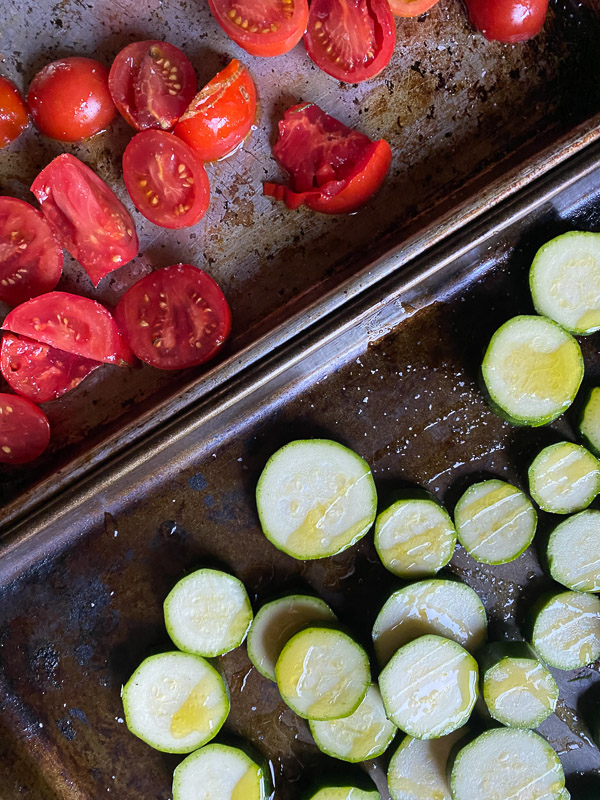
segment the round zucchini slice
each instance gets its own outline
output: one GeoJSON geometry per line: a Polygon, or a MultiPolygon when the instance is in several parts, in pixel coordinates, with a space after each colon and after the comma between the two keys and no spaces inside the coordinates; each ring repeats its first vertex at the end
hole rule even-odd
{"type": "Polygon", "coordinates": [[[218,744],[210,744],[189,756],[178,765],[174,772],[173,785],[173,800],[199,800],[204,797],[213,800],[267,800],[267,783],[263,769],[257,764],[243,751],[234,747],[218,744]]]}
{"type": "Polygon", "coordinates": [[[346,785],[326,785],[307,795],[305,800],[381,800],[381,796],[377,788],[367,789],[360,788],[349,781],[346,785]]]}
{"type": "Polygon", "coordinates": [[[554,580],[572,590],[580,592],[600,592],[600,510],[586,510],[567,518],[556,527],[550,535],[547,547],[547,558],[550,572],[554,580]]]}
{"type": "Polygon", "coordinates": [[[533,619],[532,644],[536,651],[546,663],[558,669],[573,670],[590,664],[600,657],[600,599],[594,595],[567,591],[553,594],[543,598],[534,606],[533,619]]]}
{"type": "Polygon", "coordinates": [[[583,405],[579,418],[579,431],[584,441],[592,452],[598,457],[600,457],[600,387],[594,387],[589,392],[583,405]]]}
{"type": "Polygon", "coordinates": [[[420,740],[406,735],[392,757],[388,768],[388,787],[392,800],[451,800],[450,790],[447,777],[447,765],[450,754],[454,746],[466,733],[468,729],[462,728],[442,737],[429,740],[420,740]]]}
{"type": "Polygon", "coordinates": [[[260,477],[256,492],[258,512],[263,532],[275,547],[300,560],[320,559],[337,554],[353,545],[367,533],[375,520],[377,503],[376,489],[369,465],[353,451],[334,441],[314,439],[293,441],[276,452],[268,461],[260,477]]]}
{"type": "Polygon", "coordinates": [[[560,442],[543,449],[532,462],[528,472],[530,494],[539,507],[547,512],[559,514],[569,514],[586,509],[600,491],[600,462],[585,447],[569,442],[560,442]]]}

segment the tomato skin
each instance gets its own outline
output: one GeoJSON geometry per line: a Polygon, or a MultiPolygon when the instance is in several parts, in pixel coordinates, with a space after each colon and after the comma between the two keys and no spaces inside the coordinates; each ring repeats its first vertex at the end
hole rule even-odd
{"type": "Polygon", "coordinates": [[[238,0],[208,0],[211,11],[216,20],[228,36],[237,44],[253,56],[271,57],[281,55],[290,51],[301,39],[306,29],[309,12],[307,0],[294,0],[290,3],[279,0],[268,0],[242,3],[238,0]],[[272,30],[272,25],[276,26],[276,30],[272,30]]]}
{"type": "Polygon", "coordinates": [[[216,75],[194,98],[188,108],[175,127],[174,133],[191,147],[202,161],[212,161],[225,157],[234,151],[248,135],[256,117],[256,91],[254,83],[245,66],[234,58],[227,67],[216,75]]]}
{"type": "Polygon", "coordinates": [[[548,8],[548,0],[466,0],[467,7],[471,23],[489,40],[495,40],[506,43],[516,43],[529,40],[538,34],[543,26],[548,8]]]}
{"type": "Polygon", "coordinates": [[[192,150],[176,136],[162,131],[148,130],[137,134],[132,138],[123,155],[123,171],[125,184],[132,200],[138,210],[153,223],[166,228],[176,229],[194,226],[206,213],[210,200],[210,187],[206,171],[192,150]]]}
{"type": "Polygon", "coordinates": [[[43,411],[27,399],[16,395],[5,393],[0,393],[0,463],[17,465],[26,463],[34,460],[40,456],[48,446],[50,439],[50,428],[48,420],[43,411]]]}
{"type": "Polygon", "coordinates": [[[417,17],[423,14],[432,8],[440,0],[389,0],[392,13],[396,16],[403,18],[417,17]]]}
{"type": "Polygon", "coordinates": [[[33,79],[30,85],[27,100],[35,124],[42,133],[51,138],[67,142],[76,142],[94,135],[107,128],[115,118],[116,110],[108,88],[108,71],[104,65],[92,59],[79,57],[72,57],[59,60],[46,65],[33,79]]]}
{"type": "Polygon", "coordinates": [[[61,154],[41,171],[32,184],[31,189],[41,206],[42,212],[65,248],[82,265],[95,286],[109,273],[125,264],[137,255],[139,245],[134,223],[129,213],[106,183],[87,166],[70,154],[61,154]]]}
{"type": "Polygon", "coordinates": [[[6,78],[0,76],[0,149],[5,147],[13,141],[26,129],[29,124],[29,118],[26,106],[18,90],[14,84],[6,78]]]}

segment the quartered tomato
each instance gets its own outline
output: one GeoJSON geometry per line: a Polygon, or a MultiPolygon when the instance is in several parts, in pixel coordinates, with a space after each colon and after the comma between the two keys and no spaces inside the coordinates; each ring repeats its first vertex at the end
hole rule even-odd
{"type": "Polygon", "coordinates": [[[173,370],[199,365],[214,356],[223,345],[229,334],[231,325],[230,309],[222,292],[216,282],[200,269],[186,264],[177,264],[154,272],[138,281],[123,297],[116,308],[115,317],[120,328],[135,354],[144,362],[161,369],[173,370]]]}
{"type": "Polygon", "coordinates": [[[21,464],[34,460],[40,456],[49,444],[50,438],[50,427],[46,414],[29,400],[12,394],[0,393],[0,463],[15,464],[21,464]]]}
{"type": "Polygon", "coordinates": [[[168,228],[182,228],[194,225],[204,216],[210,202],[210,188],[206,170],[189,146],[173,135],[162,131],[149,130],[134,135],[123,154],[123,171],[126,187],[135,205],[142,214],[153,223],[168,228]]]}
{"type": "Polygon", "coordinates": [[[422,15],[436,4],[439,0],[389,0],[391,11],[396,16],[407,18],[410,17],[416,17],[422,15]]]}
{"type": "Polygon", "coordinates": [[[138,252],[138,241],[134,223],[129,213],[110,188],[87,166],[70,154],[61,154],[43,169],[32,184],[31,189],[41,205],[42,212],[57,234],[63,245],[84,268],[95,286],[109,273],[130,261],[138,252]]]}
{"type": "Polygon", "coordinates": [[[109,92],[108,83],[108,71],[104,65],[92,59],[79,57],[70,57],[50,63],[37,73],[30,85],[27,100],[35,124],[46,136],[63,141],[73,142],[87,138],[107,128],[116,116],[116,109],[109,92]]]}
{"type": "Polygon", "coordinates": [[[216,20],[230,38],[249,53],[258,56],[276,56],[288,52],[299,42],[306,28],[308,17],[308,0],[253,0],[249,2],[242,0],[209,0],[209,5],[216,20]]]}
{"type": "Polygon", "coordinates": [[[515,43],[528,40],[538,34],[543,26],[548,8],[548,0],[465,0],[471,22],[476,29],[480,30],[488,40],[495,40],[507,43],[515,43]]]}
{"type": "Polygon", "coordinates": [[[8,314],[2,326],[3,329],[49,345],[54,348],[97,362],[109,363],[123,366],[134,363],[135,358],[120,333],[115,321],[109,311],[97,302],[88,298],[62,292],[51,292],[35,298],[19,306],[8,314]]]}
{"type": "Polygon", "coordinates": [[[193,66],[180,49],[166,42],[152,40],[132,43],[119,52],[112,65],[109,77],[109,86],[112,97],[119,111],[128,123],[138,130],[153,128],[168,130],[172,128],[183,113],[196,93],[197,81],[193,66]]]}
{"type": "Polygon", "coordinates": [[[371,141],[366,135],[348,128],[312,103],[289,108],[279,126],[279,138],[273,149],[274,156],[291,177],[291,188],[272,183],[264,183],[264,194],[284,201],[291,210],[303,204],[314,210],[329,214],[350,213],[363,205],[380,187],[391,165],[391,149],[385,140],[371,141]]]}
{"type": "Polygon", "coordinates": [[[216,75],[195,97],[187,110],[176,125],[174,133],[189,145],[202,161],[211,161],[219,159],[231,153],[239,146],[249,133],[256,116],[256,92],[254,83],[247,70],[238,60],[234,59],[227,67],[216,75]]]}
{"type": "Polygon", "coordinates": [[[395,24],[388,0],[312,0],[304,42],[310,58],[325,72],[340,81],[356,83],[372,78],[381,72],[389,62],[394,49],[396,38],[395,24]]]}
{"type": "Polygon", "coordinates": [[[32,297],[52,290],[60,279],[63,263],[63,252],[52,230],[41,213],[25,202],[12,197],[0,196],[0,299],[12,306],[16,306],[32,297]]]}
{"type": "Polygon", "coordinates": [[[29,124],[29,119],[26,106],[19,92],[12,82],[0,75],[0,148],[4,147],[17,138],[29,124]]]}

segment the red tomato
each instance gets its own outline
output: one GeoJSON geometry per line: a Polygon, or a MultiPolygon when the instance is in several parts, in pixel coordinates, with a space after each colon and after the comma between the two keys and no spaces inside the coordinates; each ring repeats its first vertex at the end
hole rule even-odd
{"type": "Polygon", "coordinates": [[[185,110],[196,93],[197,81],[193,66],[180,49],[166,42],[150,40],[132,43],[123,49],[116,57],[109,74],[109,86],[112,97],[119,111],[128,123],[138,130],[152,128],[171,129],[185,110]]]}
{"type": "Polygon", "coordinates": [[[74,142],[87,138],[107,128],[117,113],[108,88],[108,72],[105,66],[99,62],[89,58],[71,57],[50,63],[37,73],[30,85],[27,100],[34,122],[41,132],[50,137],[61,141],[74,142]]]}
{"type": "Polygon", "coordinates": [[[123,171],[125,184],[133,202],[139,211],[154,224],[169,228],[182,228],[194,225],[204,216],[210,202],[210,187],[205,169],[192,150],[181,140],[169,133],[153,130],[149,130],[134,135],[123,154],[123,171]]]}
{"type": "Polygon", "coordinates": [[[255,0],[251,2],[241,2],[241,0],[209,0],[209,5],[216,20],[230,38],[249,53],[258,56],[276,56],[288,52],[299,42],[306,28],[308,16],[308,0],[255,0]]]}
{"type": "Polygon", "coordinates": [[[12,197],[0,196],[0,299],[12,306],[16,306],[32,297],[52,290],[60,279],[63,263],[63,252],[50,227],[41,213],[25,202],[12,197]]]}
{"type": "Polygon", "coordinates": [[[95,286],[107,274],[125,264],[137,255],[139,246],[134,223],[129,213],[110,188],[87,166],[70,154],[61,154],[37,175],[30,189],[39,201],[44,215],[56,232],[63,245],[84,268],[95,286]]]}
{"type": "Polygon", "coordinates": [[[29,120],[26,106],[19,92],[12,82],[0,75],[0,148],[4,147],[17,138],[29,124],[29,120]]]}
{"type": "Polygon", "coordinates": [[[174,370],[198,365],[213,357],[223,345],[229,334],[231,325],[230,309],[222,292],[216,282],[200,269],[186,264],[177,264],[154,272],[144,277],[126,292],[116,308],[115,318],[134,352],[142,361],[161,369],[174,370]]]}
{"type": "Polygon", "coordinates": [[[548,0],[466,0],[467,7],[470,19],[474,27],[481,31],[488,40],[496,40],[507,43],[515,43],[527,40],[537,35],[543,26],[548,8],[548,0]]]}
{"type": "Polygon", "coordinates": [[[422,15],[436,4],[439,0],[389,0],[391,11],[396,16],[407,18],[410,17],[416,17],[422,15]]]}
{"type": "Polygon", "coordinates": [[[50,436],[50,427],[46,415],[35,405],[27,399],[12,394],[0,393],[0,462],[10,464],[21,464],[34,460],[39,457],[49,444],[50,436]]]}
{"type": "Polygon", "coordinates": [[[117,364],[123,366],[134,363],[135,359],[130,349],[120,334],[115,321],[109,311],[97,302],[88,298],[62,292],[51,292],[35,298],[19,306],[8,314],[1,328],[48,345],[54,348],[97,362],[117,364]]]}
{"type": "Polygon", "coordinates": [[[389,62],[394,49],[396,38],[395,24],[388,0],[312,0],[304,42],[310,58],[326,73],[341,81],[355,83],[372,78],[381,72],[389,62]]]}
{"type": "Polygon", "coordinates": [[[227,156],[239,146],[249,133],[256,116],[256,92],[254,83],[245,66],[234,58],[228,66],[214,77],[195,97],[187,110],[176,125],[174,133],[189,145],[202,161],[213,161],[227,156]]]}
{"type": "Polygon", "coordinates": [[[383,139],[373,142],[365,135],[347,127],[312,103],[289,108],[279,126],[279,138],[273,149],[274,156],[291,177],[291,188],[272,183],[264,183],[264,194],[284,201],[291,210],[303,204],[313,210],[331,214],[352,212],[364,204],[380,187],[391,165],[392,154],[389,145],[383,139]]]}

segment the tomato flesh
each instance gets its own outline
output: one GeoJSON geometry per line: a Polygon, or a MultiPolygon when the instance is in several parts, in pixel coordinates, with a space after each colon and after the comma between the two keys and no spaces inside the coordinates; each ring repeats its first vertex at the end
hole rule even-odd
{"type": "Polygon", "coordinates": [[[135,354],[144,362],[160,369],[175,370],[198,365],[213,357],[223,345],[229,334],[231,326],[231,314],[226,299],[216,282],[201,270],[191,265],[177,264],[154,272],[144,277],[126,292],[115,310],[115,317],[120,328],[135,354]]]}
{"type": "Polygon", "coordinates": [[[440,0],[389,0],[392,13],[396,16],[407,18],[420,16],[432,8],[440,0]]]}
{"type": "Polygon", "coordinates": [[[27,399],[16,395],[5,393],[0,393],[0,463],[12,464],[16,465],[26,463],[34,460],[40,456],[48,446],[50,439],[50,428],[48,420],[43,411],[27,399]]]}
{"type": "Polygon", "coordinates": [[[299,42],[306,28],[309,13],[307,0],[209,0],[209,5],[216,20],[230,38],[249,53],[258,56],[276,56],[288,52],[299,42]]]}
{"type": "Polygon", "coordinates": [[[132,43],[119,52],[114,61],[109,74],[109,86],[112,97],[120,113],[130,125],[140,131],[150,128],[168,130],[172,128],[183,113],[196,93],[197,81],[192,64],[180,49],[166,42],[151,40],[132,43]]]}
{"type": "Polygon", "coordinates": [[[227,67],[216,75],[195,97],[187,110],[176,125],[174,133],[190,146],[202,161],[213,161],[229,155],[240,145],[249,133],[256,116],[256,91],[254,83],[245,66],[234,58],[227,67]]]}
{"type": "Polygon", "coordinates": [[[537,35],[543,26],[548,8],[548,0],[466,0],[469,15],[471,22],[475,28],[481,31],[488,40],[495,40],[507,43],[516,43],[528,40],[537,35]]]}
{"type": "Polygon", "coordinates": [[[125,184],[133,202],[140,212],[153,223],[168,228],[182,228],[194,225],[205,215],[210,199],[210,187],[205,169],[189,146],[173,135],[162,131],[148,130],[134,135],[123,154],[123,170],[125,184]]]}
{"type": "Polygon", "coordinates": [[[361,82],[377,76],[388,63],[392,55],[396,39],[395,23],[388,0],[312,0],[304,42],[310,58],[326,73],[341,81],[353,83],[361,82]]]}
{"type": "Polygon", "coordinates": [[[27,108],[19,92],[13,83],[6,78],[0,76],[0,149],[8,145],[20,135],[29,124],[29,120],[27,108]]]}
{"type": "Polygon", "coordinates": [[[41,171],[31,186],[31,190],[40,203],[43,213],[65,248],[82,265],[95,286],[106,275],[134,258],[138,252],[138,241],[134,223],[129,213],[110,188],[87,166],[70,154],[61,154],[41,171]]]}

